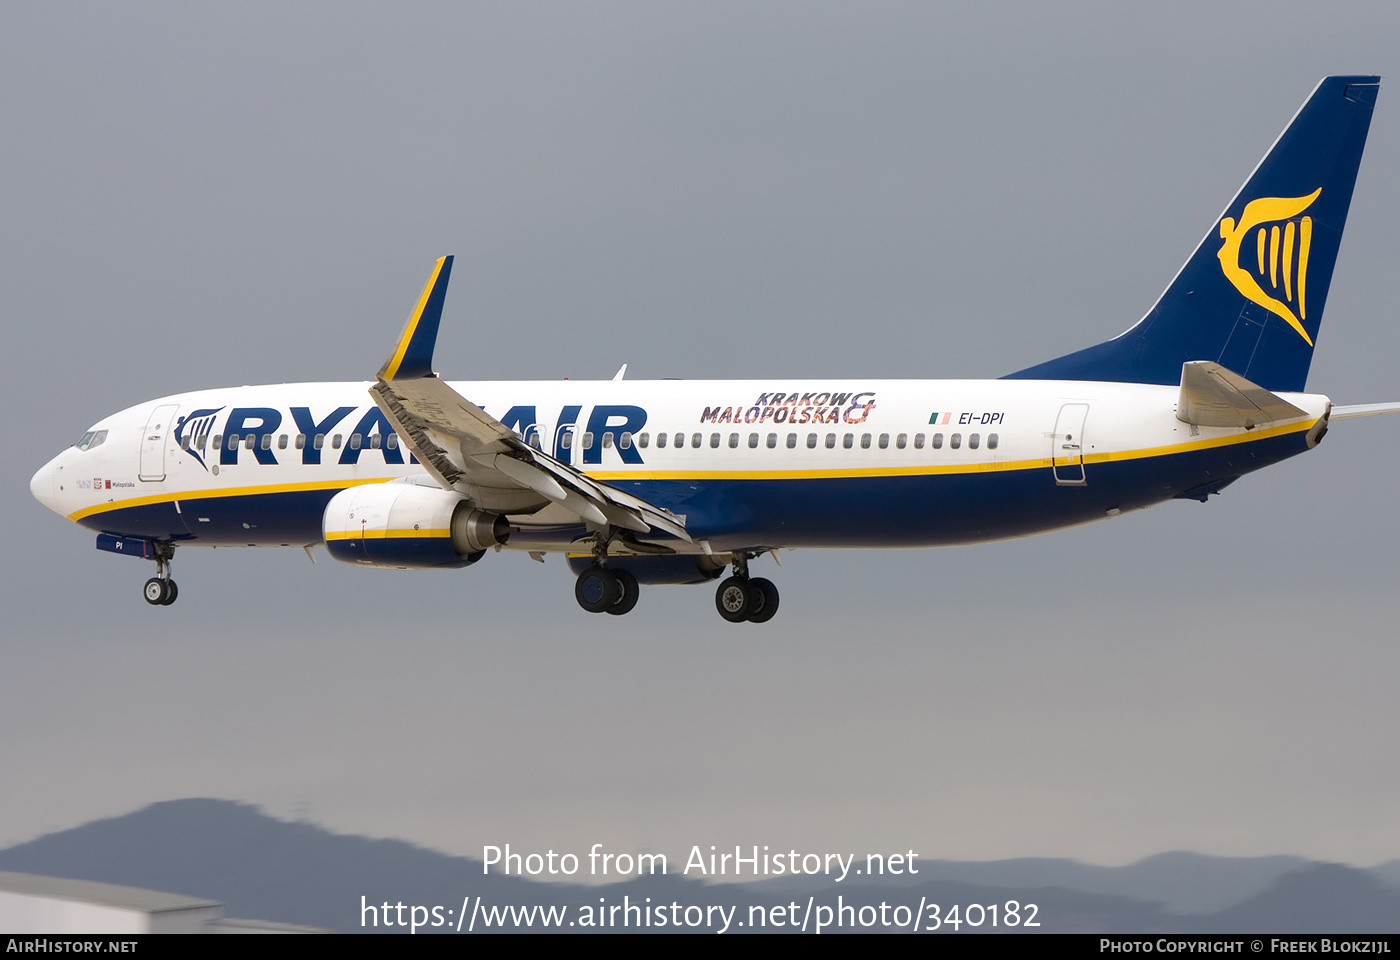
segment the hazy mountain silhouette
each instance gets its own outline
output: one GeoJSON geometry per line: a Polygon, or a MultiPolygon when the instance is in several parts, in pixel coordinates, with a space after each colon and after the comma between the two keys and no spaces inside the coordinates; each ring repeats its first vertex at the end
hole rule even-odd
{"type": "Polygon", "coordinates": [[[1391,887],[1400,890],[1400,860],[1391,860],[1371,868],[1370,872],[1391,887]]]}
{"type": "Polygon", "coordinates": [[[1280,877],[1311,862],[1296,856],[1272,856],[1248,858],[1219,857],[1181,851],[1157,854],[1123,867],[1104,867],[1065,859],[1023,858],[981,862],[921,860],[918,875],[905,880],[912,885],[933,880],[951,880],[997,888],[1060,887],[1082,892],[1121,896],[1158,903],[1175,914],[1211,913],[1258,893],[1280,877]]]}
{"type": "Polygon", "coordinates": [[[1339,864],[1313,863],[1279,879],[1262,892],[1209,918],[1211,926],[1202,930],[1224,933],[1270,933],[1321,934],[1342,932],[1357,933],[1393,933],[1400,928],[1400,895],[1372,873],[1339,864]]]}
{"type": "Polygon", "coordinates": [[[132,885],[223,901],[226,915],[309,924],[347,932],[400,932],[400,926],[362,925],[361,903],[442,905],[452,926],[465,896],[482,897],[491,905],[565,905],[570,918],[629,899],[630,904],[733,905],[746,933],[749,907],[796,903],[867,905],[970,904],[1036,903],[1043,932],[1380,932],[1400,926],[1400,893],[1385,885],[1384,865],[1374,873],[1292,857],[1224,858],[1169,852],[1123,867],[1097,867],[1068,860],[1026,859],[979,863],[921,860],[917,877],[850,877],[838,885],[827,877],[782,878],[749,883],[709,884],[678,875],[684,863],[672,863],[670,876],[643,877],[607,886],[537,882],[497,873],[483,875],[481,860],[450,856],[400,841],[335,834],[313,824],[273,819],[250,805],[210,798],[160,802],[121,817],[96,821],[0,851],[0,869],[132,885]]]}

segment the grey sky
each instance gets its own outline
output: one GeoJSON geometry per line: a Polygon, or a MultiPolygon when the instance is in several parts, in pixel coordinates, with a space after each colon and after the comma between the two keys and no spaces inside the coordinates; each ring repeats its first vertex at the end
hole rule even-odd
{"type": "MultiPolygon", "coordinates": [[[[608,378],[624,360],[632,377],[996,376],[1115,335],[1142,315],[1318,79],[1326,73],[1398,73],[1400,14],[1389,4],[957,5],[907,4],[43,5],[0,5],[0,299],[10,431],[0,684],[0,842],[164,799],[201,794],[247,800],[285,816],[303,801],[325,825],[475,854],[483,842],[582,851],[592,842],[682,852],[692,844],[762,843],[808,850],[912,848],[929,857],[1073,856],[1113,864],[1172,847],[1226,854],[1294,853],[1366,864],[1400,856],[1394,489],[1400,421],[1339,423],[1316,452],[1241,481],[1207,506],[1187,502],[1035,540],[940,551],[788,554],[765,570],[783,589],[782,613],[764,629],[730,627],[715,616],[710,588],[651,588],[625,620],[582,614],[563,564],[497,555],[468,571],[430,575],[359,571],[294,551],[181,551],[179,604],[153,610],[137,595],[146,567],[94,551],[91,536],[29,498],[29,475],[101,415],[161,395],[202,386],[367,377],[377,368],[437,255],[458,255],[435,364],[452,378],[608,378]]],[[[1400,261],[1400,119],[1384,82],[1308,386],[1344,403],[1400,399],[1399,333],[1390,285],[1400,261]]]]}

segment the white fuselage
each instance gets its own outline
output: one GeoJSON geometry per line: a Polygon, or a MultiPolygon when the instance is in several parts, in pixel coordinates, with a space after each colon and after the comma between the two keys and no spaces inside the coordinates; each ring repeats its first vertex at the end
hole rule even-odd
{"type": "MultiPolygon", "coordinates": [[[[1311,447],[1313,428],[1327,415],[1327,397],[1287,394],[1307,416],[1250,430],[1192,426],[1175,417],[1178,387],[1082,381],[983,380],[460,382],[450,386],[536,446],[598,479],[640,495],[685,517],[699,550],[828,546],[916,546],[979,541],[1038,532],[1136,509],[1238,476],[1311,447]]],[[[33,477],[32,491],[50,509],[100,532],[201,545],[302,545],[319,541],[320,511],[335,491],[424,473],[358,382],[268,385],[209,390],[169,396],[121,411],[92,425],[102,443],[63,451],[33,477]]],[[[548,511],[509,518],[520,531],[507,546],[533,550],[564,549],[548,511]]]]}

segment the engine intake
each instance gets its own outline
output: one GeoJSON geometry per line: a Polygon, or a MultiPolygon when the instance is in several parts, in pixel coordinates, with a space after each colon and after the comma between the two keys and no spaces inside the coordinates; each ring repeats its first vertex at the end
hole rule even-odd
{"type": "Polygon", "coordinates": [[[329,554],[339,561],[367,566],[408,569],[465,567],[477,561],[488,548],[506,543],[511,529],[504,516],[479,510],[459,494],[411,483],[388,482],[353,487],[336,494],[327,505],[323,518],[323,534],[329,554]]]}

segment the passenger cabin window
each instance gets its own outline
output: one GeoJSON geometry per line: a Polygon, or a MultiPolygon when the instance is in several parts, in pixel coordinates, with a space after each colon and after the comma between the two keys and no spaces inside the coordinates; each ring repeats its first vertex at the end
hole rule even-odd
{"type": "Polygon", "coordinates": [[[349,445],[351,449],[356,450],[361,449],[362,443],[362,437],[359,433],[350,434],[349,445]]]}
{"type": "MultiPolygon", "coordinates": [[[[388,435],[387,444],[388,449],[394,450],[398,449],[399,443],[397,434],[392,432],[388,435]]],[[[538,437],[536,434],[535,443],[538,444],[538,437]]]]}
{"type": "Polygon", "coordinates": [[[720,446],[721,440],[721,435],[718,433],[712,433],[710,440],[710,447],[716,449],[720,446]]]}
{"type": "Polygon", "coordinates": [[[924,445],[925,434],[919,433],[915,435],[914,444],[914,449],[923,449],[924,445]]]}
{"type": "Polygon", "coordinates": [[[849,449],[853,448],[854,440],[854,435],[851,433],[846,433],[843,437],[843,446],[845,449],[849,449]]]}
{"type": "Polygon", "coordinates": [[[827,449],[833,449],[836,444],[836,435],[833,433],[827,433],[825,441],[825,445],[827,449]]]}
{"type": "Polygon", "coordinates": [[[809,433],[807,437],[807,446],[810,450],[816,448],[818,440],[818,435],[814,433],[809,433]]]}
{"type": "Polygon", "coordinates": [[[279,435],[278,442],[278,450],[286,450],[288,443],[288,435],[282,434],[284,435],[279,435]]]}
{"type": "MultiPolygon", "coordinates": [[[[666,448],[668,439],[668,434],[664,433],[658,433],[657,438],[657,445],[658,449],[662,449],[666,448]]],[[[645,446],[645,440],[642,445],[645,446]]],[[[642,435],[645,439],[645,434],[642,435]]]]}
{"type": "Polygon", "coordinates": [[[872,436],[868,433],[864,433],[861,438],[861,449],[870,449],[872,436]]]}
{"type": "Polygon", "coordinates": [[[880,449],[887,449],[889,442],[889,434],[881,434],[878,441],[878,445],[880,449]]]}
{"type": "MultiPolygon", "coordinates": [[[[639,446],[644,449],[648,448],[650,439],[650,436],[648,432],[639,433],[637,440],[639,446]]],[[[661,438],[664,437],[664,434],[658,434],[658,445],[660,445],[661,438]]]]}
{"type": "Polygon", "coordinates": [[[613,439],[614,435],[612,431],[605,431],[602,435],[602,446],[606,449],[611,449],[613,446],[613,439]]]}
{"type": "Polygon", "coordinates": [[[756,433],[751,433],[748,438],[748,444],[749,448],[757,448],[759,443],[759,435],[756,433]]]}
{"type": "Polygon", "coordinates": [[[992,433],[988,435],[987,444],[988,449],[997,449],[999,445],[999,435],[996,433],[992,433]]]}
{"type": "Polygon", "coordinates": [[[590,431],[585,431],[582,438],[583,449],[590,450],[593,448],[595,439],[594,434],[590,431]]]}
{"type": "Polygon", "coordinates": [[[382,435],[377,433],[370,436],[370,449],[381,449],[382,441],[382,435]]]}
{"type": "Polygon", "coordinates": [[[295,439],[295,449],[300,450],[305,449],[306,438],[306,434],[298,434],[295,439]]]}
{"type": "Polygon", "coordinates": [[[980,445],[980,434],[976,433],[972,433],[969,437],[969,449],[978,449],[980,445]]]}
{"type": "Polygon", "coordinates": [[[571,449],[573,438],[573,431],[568,430],[563,432],[561,439],[561,446],[565,449],[571,449]]]}
{"type": "Polygon", "coordinates": [[[961,433],[952,433],[950,439],[950,449],[959,449],[961,446],[961,433]]]}
{"type": "Polygon", "coordinates": [[[631,432],[623,432],[620,437],[618,442],[620,449],[630,449],[632,446],[633,440],[631,432]]]}
{"type": "Polygon", "coordinates": [[[731,449],[737,449],[739,445],[739,440],[740,438],[738,433],[731,433],[729,436],[728,444],[731,449]]]}
{"type": "Polygon", "coordinates": [[[769,449],[776,448],[778,438],[776,433],[770,433],[767,437],[766,444],[769,449]]]}
{"type": "Polygon", "coordinates": [[[217,450],[222,448],[222,435],[217,435],[213,436],[212,449],[217,450]]]}
{"type": "MultiPolygon", "coordinates": [[[[698,449],[702,446],[703,440],[703,435],[697,432],[692,435],[691,442],[691,448],[698,449]]],[[[716,433],[716,439],[718,436],[716,433]]]]}
{"type": "Polygon", "coordinates": [[[943,446],[944,438],[941,433],[936,433],[932,435],[932,440],[931,445],[933,449],[941,449],[943,446]]]}
{"type": "Polygon", "coordinates": [[[253,450],[255,445],[256,435],[251,433],[246,436],[244,444],[246,449],[253,450]]]}
{"type": "Polygon", "coordinates": [[[272,434],[263,434],[259,445],[262,450],[270,450],[272,445],[272,434]]]}
{"type": "Polygon", "coordinates": [[[905,449],[907,441],[907,434],[902,433],[897,435],[896,440],[896,447],[899,449],[905,449]]]}
{"type": "Polygon", "coordinates": [[[789,449],[796,449],[798,437],[796,433],[789,433],[787,436],[786,444],[789,449]]]}
{"type": "Polygon", "coordinates": [[[326,436],[325,434],[317,434],[314,438],[313,445],[314,449],[319,450],[323,449],[324,447],[326,436]]]}
{"type": "Polygon", "coordinates": [[[342,435],[338,434],[332,436],[332,449],[337,450],[341,448],[342,442],[342,435]]]}

